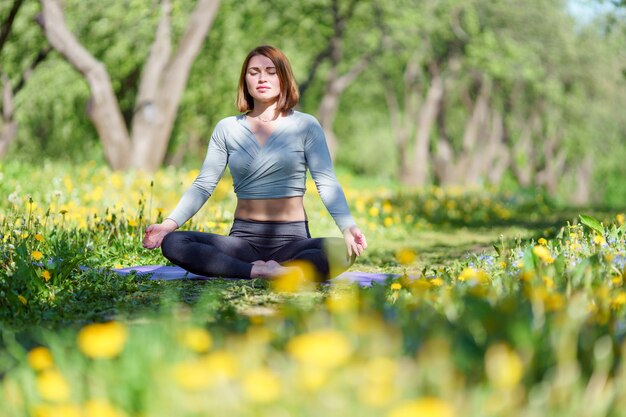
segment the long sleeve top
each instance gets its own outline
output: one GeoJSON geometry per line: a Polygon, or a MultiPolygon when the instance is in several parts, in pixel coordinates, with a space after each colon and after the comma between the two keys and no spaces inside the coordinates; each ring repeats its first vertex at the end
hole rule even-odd
{"type": "Polygon", "coordinates": [[[354,224],[344,193],[335,175],[323,130],[317,119],[308,114],[293,110],[289,115],[281,119],[275,129],[262,147],[258,142],[249,126],[245,115],[240,115],[228,117],[218,122],[211,137],[205,159],[199,174],[173,211],[168,217],[181,226],[199,210],[211,195],[228,165],[233,179],[234,191],[239,199],[265,199],[303,196],[306,190],[306,170],[309,169],[323,203],[341,231],[354,224]]]}

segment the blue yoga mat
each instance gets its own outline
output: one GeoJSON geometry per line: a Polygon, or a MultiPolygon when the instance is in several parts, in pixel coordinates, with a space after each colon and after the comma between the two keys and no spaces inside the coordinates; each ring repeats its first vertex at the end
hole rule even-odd
{"type": "MultiPolygon", "coordinates": [[[[215,279],[215,277],[208,277],[191,273],[177,266],[151,265],[144,266],[135,266],[111,270],[121,275],[127,275],[133,273],[140,275],[149,275],[149,279],[154,280],[176,280],[180,279],[203,280],[215,279]]],[[[328,281],[331,283],[355,283],[361,286],[366,287],[370,286],[375,283],[383,283],[390,278],[396,278],[400,275],[377,273],[370,273],[354,271],[347,271],[328,281]]],[[[226,278],[229,279],[238,279],[236,278],[226,278]]]]}

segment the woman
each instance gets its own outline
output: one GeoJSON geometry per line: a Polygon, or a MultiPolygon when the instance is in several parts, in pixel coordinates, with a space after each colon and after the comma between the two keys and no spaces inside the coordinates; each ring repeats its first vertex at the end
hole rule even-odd
{"type": "MultiPolygon", "coordinates": [[[[161,246],[163,255],[173,263],[199,275],[243,278],[274,277],[286,272],[285,262],[297,260],[311,262],[321,279],[327,279],[331,272],[328,247],[336,247],[338,238],[311,238],[303,202],[306,185],[306,168],[310,171],[323,202],[342,232],[348,256],[344,257],[344,270],[367,248],[366,238],[356,225],[351,215],[343,192],[335,176],[322,128],[313,116],[293,110],[300,98],[289,61],[280,50],[271,46],[260,46],[250,51],[243,64],[238,86],[237,105],[242,114],[225,118],[216,125],[209,144],[207,154],[200,173],[173,211],[162,223],[149,225],[142,244],[149,250],[161,246]],[[189,231],[175,231],[197,212],[210,196],[228,164],[232,175],[237,201],[234,222],[229,236],[189,231]]],[[[334,274],[337,266],[332,264],[334,274]]]]}

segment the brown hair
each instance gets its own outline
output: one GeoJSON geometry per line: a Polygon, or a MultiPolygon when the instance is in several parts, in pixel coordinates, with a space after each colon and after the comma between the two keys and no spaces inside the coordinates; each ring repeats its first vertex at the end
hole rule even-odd
{"type": "Polygon", "coordinates": [[[282,112],[288,111],[297,105],[299,98],[299,92],[291,66],[287,58],[283,52],[275,47],[267,45],[263,45],[257,47],[250,51],[243,63],[239,80],[238,91],[236,101],[236,105],[241,112],[247,112],[253,109],[254,105],[254,101],[248,90],[245,78],[250,59],[255,56],[260,55],[267,57],[274,63],[280,84],[280,94],[278,98],[277,109],[282,112]]]}

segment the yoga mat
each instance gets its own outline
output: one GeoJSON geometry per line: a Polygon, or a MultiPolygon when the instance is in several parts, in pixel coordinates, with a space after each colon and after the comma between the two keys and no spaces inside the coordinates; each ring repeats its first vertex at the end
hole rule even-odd
{"type": "MultiPolygon", "coordinates": [[[[127,275],[132,273],[149,276],[150,280],[176,280],[181,279],[204,280],[216,279],[213,277],[208,277],[191,273],[177,266],[151,265],[144,266],[135,266],[111,270],[119,275],[127,275]]],[[[383,283],[389,278],[395,278],[400,275],[396,275],[379,273],[370,273],[355,271],[347,271],[330,280],[329,283],[355,283],[366,288],[376,283],[383,283]]],[[[227,279],[238,279],[236,278],[224,278],[227,279]]]]}

